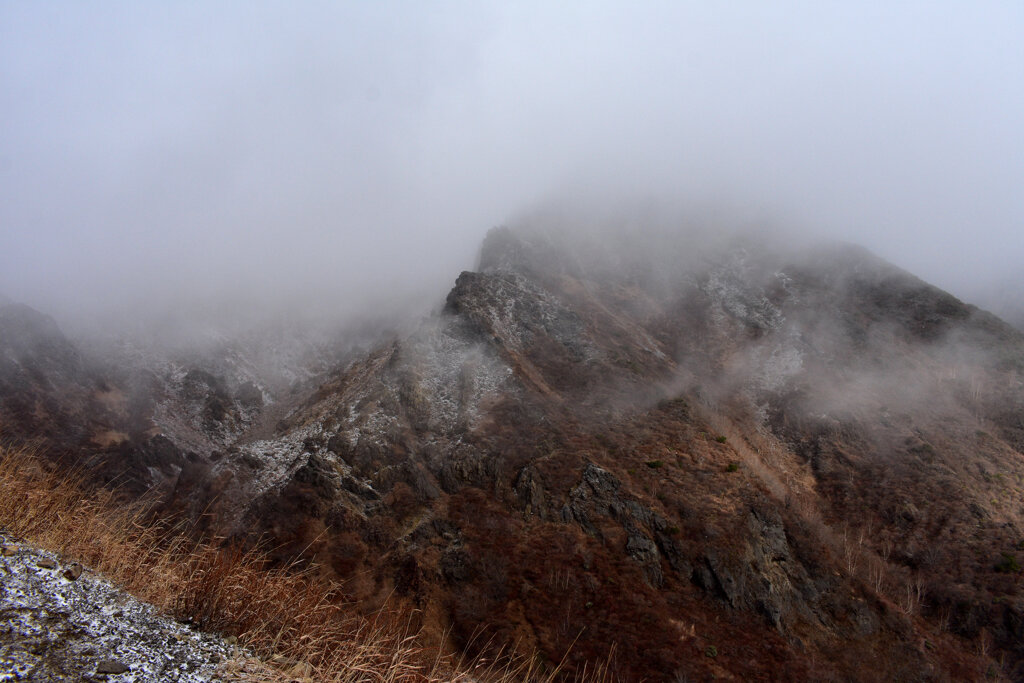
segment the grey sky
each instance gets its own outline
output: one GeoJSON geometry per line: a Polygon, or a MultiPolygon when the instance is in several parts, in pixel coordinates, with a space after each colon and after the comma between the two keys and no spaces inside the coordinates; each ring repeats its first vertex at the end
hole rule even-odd
{"type": "Polygon", "coordinates": [[[538,203],[566,194],[600,197],[636,194],[715,203],[855,241],[941,285],[968,296],[996,281],[1024,277],[1024,4],[1019,2],[593,3],[52,3],[4,1],[0,14],[0,292],[53,311],[147,306],[242,295],[278,301],[306,295],[340,311],[355,310],[386,295],[401,298],[427,292],[440,298],[460,270],[469,267],[485,230],[538,203]]]}

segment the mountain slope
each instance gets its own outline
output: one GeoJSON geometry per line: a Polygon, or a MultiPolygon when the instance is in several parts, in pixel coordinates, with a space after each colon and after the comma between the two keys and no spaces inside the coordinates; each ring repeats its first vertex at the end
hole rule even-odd
{"type": "MultiPolygon", "coordinates": [[[[490,233],[476,271],[460,275],[442,311],[413,331],[324,374],[315,389],[295,393],[272,430],[226,432],[198,423],[190,455],[165,482],[169,508],[194,517],[211,530],[251,539],[268,535],[283,558],[305,552],[369,608],[393,594],[419,610],[426,632],[449,632],[469,651],[514,642],[574,671],[607,658],[625,679],[717,676],[736,680],[879,679],[962,680],[992,672],[1016,679],[1024,675],[1018,545],[1023,537],[1024,337],[1009,326],[857,248],[837,244],[799,250],[750,237],[700,241],[671,233],[585,235],[520,227],[490,233]]],[[[156,408],[152,428],[174,445],[182,439],[156,408]]],[[[255,405],[250,420],[264,424],[268,406],[255,405]]]]}

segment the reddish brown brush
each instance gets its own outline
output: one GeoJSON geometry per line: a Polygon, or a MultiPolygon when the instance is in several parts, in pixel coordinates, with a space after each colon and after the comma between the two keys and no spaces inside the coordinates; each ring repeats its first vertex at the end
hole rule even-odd
{"type": "MultiPolygon", "coordinates": [[[[387,608],[368,618],[346,602],[340,585],[319,579],[313,566],[273,566],[260,548],[246,549],[209,540],[197,541],[184,528],[155,521],[144,502],[124,503],[112,490],[87,486],[81,472],[61,472],[28,450],[0,450],[0,529],[26,541],[79,562],[178,619],[190,621],[202,629],[231,635],[256,656],[231,663],[235,677],[253,680],[380,681],[384,682],[479,681],[552,681],[559,678],[559,670],[540,673],[533,657],[506,652],[489,660],[468,661],[423,647],[411,627],[412,615],[387,608]]],[[[599,667],[586,680],[608,680],[605,671],[599,667]]]]}

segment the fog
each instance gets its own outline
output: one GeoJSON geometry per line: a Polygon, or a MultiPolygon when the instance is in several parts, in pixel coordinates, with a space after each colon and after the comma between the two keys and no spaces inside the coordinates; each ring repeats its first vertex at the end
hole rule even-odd
{"type": "Polygon", "coordinates": [[[174,312],[216,317],[282,309],[335,318],[440,302],[460,270],[470,268],[487,229],[564,198],[598,215],[609,200],[634,198],[716,211],[806,234],[854,241],[943,288],[980,303],[1017,301],[1024,288],[1024,31],[1024,4],[1006,3],[548,3],[103,3],[4,2],[0,7],[0,294],[31,304],[73,324],[124,325],[174,312]]]}

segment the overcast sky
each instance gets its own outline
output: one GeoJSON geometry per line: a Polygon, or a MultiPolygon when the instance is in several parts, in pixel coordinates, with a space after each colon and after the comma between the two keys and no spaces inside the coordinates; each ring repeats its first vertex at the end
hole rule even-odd
{"type": "Polygon", "coordinates": [[[485,230],[561,193],[660,196],[746,207],[775,220],[854,240],[962,296],[998,280],[1024,281],[1024,2],[738,2],[508,3],[2,2],[0,10],[0,293],[56,312],[203,300],[246,293],[272,299],[308,295],[349,311],[386,294],[445,293],[460,269],[470,268],[485,230]]]}

